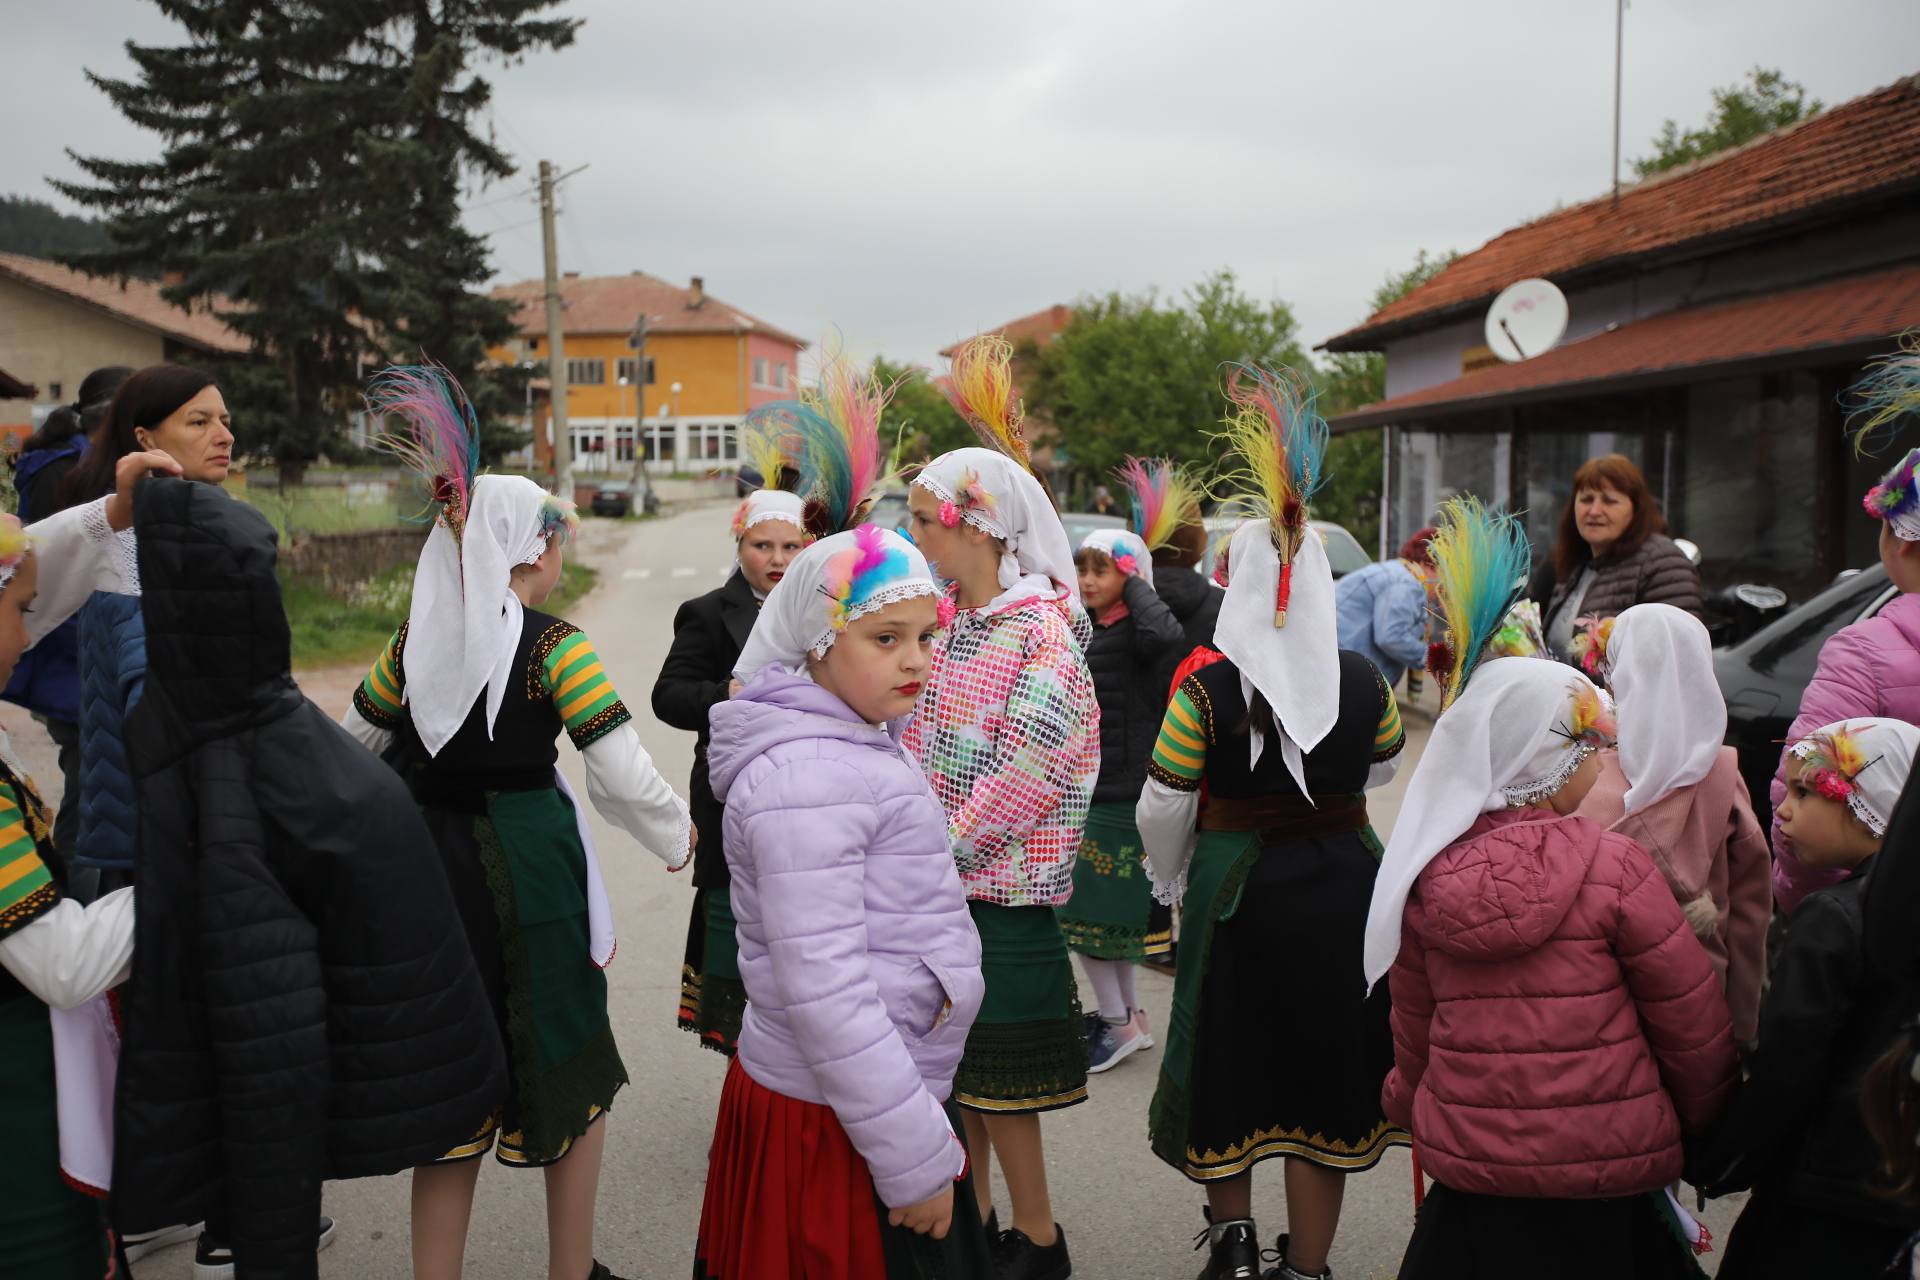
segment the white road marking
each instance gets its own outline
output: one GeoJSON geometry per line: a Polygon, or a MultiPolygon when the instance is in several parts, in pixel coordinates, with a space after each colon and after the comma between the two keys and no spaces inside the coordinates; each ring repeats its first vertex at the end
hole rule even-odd
{"type": "Polygon", "coordinates": [[[623,578],[628,579],[646,579],[650,577],[651,570],[646,568],[639,569],[628,569],[623,574],[623,578]]]}
{"type": "Polygon", "coordinates": [[[682,577],[691,577],[696,575],[697,569],[690,567],[683,567],[672,570],[672,576],[677,578],[682,577]]]}

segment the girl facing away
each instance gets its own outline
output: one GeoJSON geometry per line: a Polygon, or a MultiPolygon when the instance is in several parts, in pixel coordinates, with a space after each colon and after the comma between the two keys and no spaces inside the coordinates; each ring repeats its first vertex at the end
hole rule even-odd
{"type": "Polygon", "coordinates": [[[967,1175],[969,1163],[952,1083],[982,998],[980,944],[948,845],[946,817],[922,773],[887,728],[913,710],[929,671],[938,623],[938,589],[919,551],[893,532],[864,526],[817,541],[794,559],[768,596],[734,674],[743,687],[711,710],[710,777],[722,804],[741,979],[749,996],[715,1127],[694,1272],[697,1280],[816,1276],[848,1280],[933,1276],[989,1280],[994,1269],[967,1175]]]}

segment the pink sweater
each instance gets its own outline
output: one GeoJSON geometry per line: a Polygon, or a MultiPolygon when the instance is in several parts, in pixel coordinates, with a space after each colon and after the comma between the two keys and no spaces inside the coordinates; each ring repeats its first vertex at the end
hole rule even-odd
{"type": "Polygon", "coordinates": [[[1770,877],[1772,863],[1768,843],[1753,814],[1734,748],[1724,746],[1706,779],[1675,790],[1629,817],[1623,812],[1628,783],[1614,751],[1603,752],[1602,773],[1576,814],[1632,839],[1648,853],[1711,959],[1727,1000],[1735,1041],[1743,1044],[1756,1036],[1773,892],[1770,877]]]}
{"type": "MultiPolygon", "coordinates": [[[[1890,601],[1876,616],[1840,629],[1823,644],[1815,673],[1802,696],[1800,709],[1790,728],[1789,741],[1828,724],[1851,718],[1883,716],[1920,724],[1920,594],[1901,594],[1890,601]]],[[[1789,916],[1806,893],[1840,882],[1849,872],[1806,868],[1796,858],[1776,819],[1771,830],[1776,862],[1773,875],[1775,900],[1789,916]]],[[[1784,797],[1784,753],[1770,792],[1775,808],[1784,797]]]]}
{"type": "Polygon", "coordinates": [[[1728,1015],[1709,960],[1647,854],[1626,837],[1603,831],[1589,819],[1528,810],[1484,814],[1422,872],[1406,905],[1401,951],[1390,974],[1396,1065],[1382,1092],[1386,1116],[1412,1133],[1426,1170],[1457,1191],[1538,1198],[1615,1198],[1660,1187],[1681,1175],[1681,1133],[1701,1130],[1716,1117],[1739,1075],[1728,1015]]]}

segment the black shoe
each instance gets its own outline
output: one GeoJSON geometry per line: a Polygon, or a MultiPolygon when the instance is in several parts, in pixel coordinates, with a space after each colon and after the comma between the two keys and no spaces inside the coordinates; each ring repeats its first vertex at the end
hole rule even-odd
{"type": "MultiPolygon", "coordinates": [[[[196,1242],[193,1270],[194,1280],[233,1280],[235,1273],[230,1243],[218,1241],[211,1235],[203,1231],[196,1242]]],[[[319,1220],[315,1250],[324,1249],[333,1242],[336,1232],[336,1222],[331,1218],[323,1215],[319,1220]]]]}
{"type": "Polygon", "coordinates": [[[624,1280],[613,1273],[605,1264],[595,1260],[586,1280],[624,1280]]]}
{"type": "Polygon", "coordinates": [[[1263,1252],[1261,1256],[1266,1260],[1277,1261],[1279,1265],[1264,1274],[1263,1280],[1333,1280],[1330,1265],[1315,1273],[1305,1273],[1294,1268],[1286,1261],[1290,1235],[1283,1231],[1278,1236],[1273,1250],[1263,1252]]]}
{"type": "Polygon", "coordinates": [[[990,1245],[997,1244],[1001,1234],[997,1217],[997,1207],[991,1209],[984,1224],[984,1229],[988,1237],[990,1245]]]}
{"type": "Polygon", "coordinates": [[[1197,1280],[1259,1280],[1261,1255],[1254,1223],[1251,1219],[1229,1221],[1209,1228],[1199,1236],[1195,1248],[1210,1244],[1210,1259],[1197,1280]]]}
{"type": "Polygon", "coordinates": [[[1065,1280],[1073,1274],[1063,1230],[1056,1224],[1056,1241],[1051,1245],[1043,1247],[1037,1245],[1023,1232],[1015,1228],[1006,1230],[994,1244],[993,1257],[996,1280],[1065,1280]]]}

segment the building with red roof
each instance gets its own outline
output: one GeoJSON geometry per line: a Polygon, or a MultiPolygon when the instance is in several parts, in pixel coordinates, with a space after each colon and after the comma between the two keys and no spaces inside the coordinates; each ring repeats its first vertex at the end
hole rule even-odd
{"type": "Polygon", "coordinates": [[[1335,430],[1388,427],[1386,546],[1429,522],[1443,499],[1464,491],[1522,510],[1537,553],[1549,549],[1573,472],[1588,457],[1619,451],[1641,465],[1674,530],[1699,546],[1708,587],[1763,581],[1804,599],[1845,569],[1872,563],[1877,530],[1857,502],[1889,460],[1856,458],[1843,433],[1843,392],[1906,331],[1920,326],[1920,77],[1904,80],[1743,145],[1527,223],[1495,238],[1320,349],[1385,353],[1386,399],[1333,420],[1335,430]],[[1551,280],[1570,304],[1567,334],[1552,350],[1510,365],[1495,358],[1483,335],[1487,308],[1505,286],[1530,277],[1551,280]]]}

